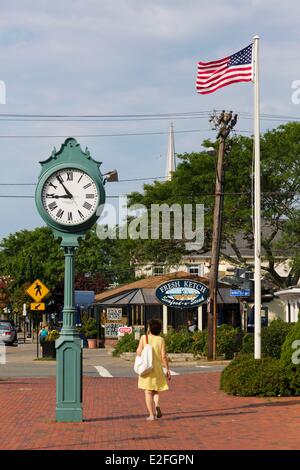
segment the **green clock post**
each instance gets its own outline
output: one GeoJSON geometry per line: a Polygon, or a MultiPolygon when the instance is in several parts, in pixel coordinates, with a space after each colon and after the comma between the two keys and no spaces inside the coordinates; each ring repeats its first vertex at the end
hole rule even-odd
{"type": "Polygon", "coordinates": [[[86,231],[95,223],[99,216],[98,207],[105,202],[105,195],[103,179],[100,169],[101,163],[93,159],[87,149],[83,152],[80,146],[74,138],[68,138],[57,152],[55,147],[49,159],[39,163],[43,166],[37,183],[35,198],[38,212],[53,232],[55,237],[60,240],[65,256],[64,302],[63,315],[63,325],[60,336],[56,343],[57,360],[56,379],[56,420],[60,422],[77,422],[82,421],[82,343],[75,325],[74,280],[75,267],[74,262],[74,255],[80,239],[84,238],[86,231]]]}

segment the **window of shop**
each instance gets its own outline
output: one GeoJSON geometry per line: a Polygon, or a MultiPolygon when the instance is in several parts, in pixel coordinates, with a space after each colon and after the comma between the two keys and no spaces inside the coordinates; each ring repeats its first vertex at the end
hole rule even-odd
{"type": "Polygon", "coordinates": [[[153,275],[156,276],[163,275],[164,273],[164,266],[154,266],[153,269],[153,275]]]}

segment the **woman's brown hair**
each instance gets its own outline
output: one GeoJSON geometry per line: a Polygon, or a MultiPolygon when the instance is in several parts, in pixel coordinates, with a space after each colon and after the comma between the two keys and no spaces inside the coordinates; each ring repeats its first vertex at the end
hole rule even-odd
{"type": "Polygon", "coordinates": [[[158,335],[159,335],[162,329],[162,324],[160,320],[158,319],[151,319],[148,324],[148,327],[151,333],[152,334],[157,336],[158,335]]]}

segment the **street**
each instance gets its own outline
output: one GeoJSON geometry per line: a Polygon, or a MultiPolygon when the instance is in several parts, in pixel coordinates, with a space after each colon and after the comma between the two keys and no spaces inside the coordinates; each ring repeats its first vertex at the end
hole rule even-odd
{"type": "MultiPolygon", "coordinates": [[[[56,361],[52,360],[36,360],[36,344],[19,344],[18,347],[6,346],[6,364],[0,364],[0,379],[10,378],[33,377],[53,377],[56,373],[56,361]]],[[[137,377],[133,369],[133,362],[111,356],[111,350],[99,349],[87,349],[83,348],[83,375],[93,377],[137,377]]],[[[206,372],[214,372],[221,371],[225,366],[220,364],[216,365],[211,365],[207,363],[198,361],[199,362],[170,364],[171,372],[172,375],[179,375],[194,374],[206,372]]],[[[41,353],[39,350],[39,355],[41,358],[41,353]]]]}

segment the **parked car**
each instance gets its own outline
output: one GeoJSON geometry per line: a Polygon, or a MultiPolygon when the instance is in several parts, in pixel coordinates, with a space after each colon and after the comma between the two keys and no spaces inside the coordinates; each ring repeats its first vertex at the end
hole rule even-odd
{"type": "Polygon", "coordinates": [[[12,345],[18,343],[17,336],[17,330],[15,326],[12,322],[8,321],[0,320],[0,342],[5,342],[3,343],[8,344],[12,345]]]}

